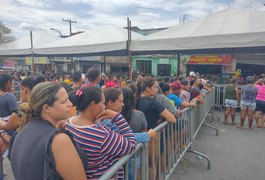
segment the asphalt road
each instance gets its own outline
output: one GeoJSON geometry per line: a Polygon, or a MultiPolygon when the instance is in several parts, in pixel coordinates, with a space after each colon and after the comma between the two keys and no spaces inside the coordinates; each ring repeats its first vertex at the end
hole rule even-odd
{"type": "MultiPolygon", "coordinates": [[[[229,125],[225,125],[222,123],[223,119],[223,113],[218,113],[220,117],[220,121],[214,120],[208,124],[215,126],[219,129],[219,136],[216,136],[214,131],[206,127],[202,127],[194,143],[194,149],[207,155],[211,160],[212,168],[207,170],[207,161],[199,156],[189,153],[187,153],[177,168],[169,179],[172,180],[240,180],[265,180],[265,129],[255,128],[255,121],[253,124],[253,130],[243,129],[239,129],[235,126],[229,125]]],[[[237,113],[236,120],[237,126],[240,120],[239,113],[237,113]]],[[[245,127],[247,127],[247,122],[245,122],[245,127]]]]}

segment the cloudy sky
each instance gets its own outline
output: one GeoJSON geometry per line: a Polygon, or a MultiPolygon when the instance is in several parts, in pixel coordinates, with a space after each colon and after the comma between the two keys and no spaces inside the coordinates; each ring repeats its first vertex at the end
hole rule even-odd
{"type": "Polygon", "coordinates": [[[14,35],[18,38],[28,35],[28,33],[25,29],[26,26],[34,27],[36,29],[44,29],[51,32],[50,28],[54,28],[60,30],[62,34],[67,35],[69,34],[69,23],[62,21],[63,18],[67,19],[71,19],[78,22],[72,25],[72,32],[87,30],[98,26],[112,23],[121,26],[126,26],[126,20],[129,16],[133,26],[137,26],[142,29],[148,28],[165,27],[171,26],[179,24],[181,18],[185,16],[186,21],[189,21],[228,8],[252,9],[265,10],[264,6],[265,0],[0,0],[0,21],[12,29],[14,35]]]}

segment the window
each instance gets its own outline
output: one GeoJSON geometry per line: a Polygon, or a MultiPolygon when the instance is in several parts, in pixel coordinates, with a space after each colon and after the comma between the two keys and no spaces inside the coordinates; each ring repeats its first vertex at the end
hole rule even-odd
{"type": "Polygon", "coordinates": [[[128,73],[129,72],[129,68],[126,66],[111,66],[110,68],[110,72],[113,73],[117,73],[122,72],[120,73],[127,72],[128,73]]]}
{"type": "Polygon", "coordinates": [[[158,71],[157,75],[162,76],[169,76],[171,73],[171,65],[167,64],[158,64],[157,67],[157,73],[158,71]]]}
{"type": "Polygon", "coordinates": [[[143,73],[147,75],[148,74],[149,76],[152,72],[152,62],[150,61],[146,61],[138,60],[140,61],[136,61],[136,69],[137,67],[136,71],[140,73],[143,73]]]}

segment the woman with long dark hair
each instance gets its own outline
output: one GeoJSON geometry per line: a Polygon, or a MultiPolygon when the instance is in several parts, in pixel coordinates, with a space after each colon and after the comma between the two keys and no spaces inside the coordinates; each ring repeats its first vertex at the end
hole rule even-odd
{"type": "MultiPolygon", "coordinates": [[[[105,110],[105,97],[99,88],[95,87],[84,87],[76,92],[74,103],[76,109],[79,113],[78,116],[73,117],[68,120],[66,124],[66,129],[70,131],[73,135],[76,142],[78,144],[83,148],[87,155],[89,163],[87,165],[87,169],[86,173],[88,179],[97,179],[101,176],[114,164],[124,155],[128,154],[134,151],[137,145],[132,131],[128,124],[122,115],[117,111],[105,110]],[[118,127],[117,132],[102,124],[100,121],[105,119],[110,119],[111,123],[112,123],[118,127]]],[[[119,179],[124,179],[124,173],[122,167],[118,172],[119,179]]]]}
{"type": "Polygon", "coordinates": [[[148,125],[147,129],[155,128],[158,124],[159,120],[162,116],[164,118],[169,122],[173,122],[175,124],[176,120],[175,116],[168,111],[163,104],[155,100],[153,97],[157,96],[158,92],[158,84],[156,80],[150,77],[147,77],[142,80],[139,80],[137,83],[136,99],[137,98],[136,108],[144,113],[146,117],[148,125]]]}
{"type": "MultiPolygon", "coordinates": [[[[154,128],[160,123],[162,118],[165,118],[167,122],[175,123],[176,121],[176,117],[166,109],[164,105],[158,101],[153,98],[156,97],[158,93],[158,83],[154,78],[150,77],[147,77],[143,79],[138,79],[137,82],[136,99],[137,97],[136,109],[142,111],[144,114],[147,120],[148,125],[147,126],[147,130],[154,128]]],[[[154,138],[155,145],[155,149],[152,149],[152,147],[150,143],[149,154],[149,172],[151,176],[151,171],[155,171],[157,174],[158,156],[158,149],[159,147],[158,136],[154,138]],[[155,153],[155,164],[153,168],[152,166],[152,151],[156,152],[155,153]]],[[[155,176],[156,178],[156,173],[155,176]]]]}
{"type": "MultiPolygon", "coordinates": [[[[106,105],[107,109],[109,109],[117,112],[121,112],[132,129],[137,143],[145,143],[147,142],[156,135],[155,130],[151,129],[147,132],[146,133],[147,125],[147,124],[145,116],[141,111],[135,110],[135,103],[133,91],[130,88],[126,87],[121,89],[121,91],[116,88],[108,88],[108,89],[104,91],[106,105]]],[[[134,178],[134,158],[132,158],[129,163],[129,180],[135,179],[134,178]]],[[[138,172],[140,165],[140,157],[138,156],[135,163],[136,167],[136,172],[138,172]]]]}
{"type": "Polygon", "coordinates": [[[147,131],[147,122],[144,114],[140,111],[135,109],[135,97],[131,88],[127,87],[121,89],[123,95],[123,99],[124,105],[121,112],[129,124],[132,129],[135,133],[147,131]]]}

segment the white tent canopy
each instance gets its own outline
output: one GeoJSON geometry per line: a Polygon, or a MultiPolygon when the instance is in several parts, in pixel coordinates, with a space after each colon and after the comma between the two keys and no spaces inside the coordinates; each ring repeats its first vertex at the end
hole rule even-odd
{"type": "MultiPolygon", "coordinates": [[[[128,30],[118,26],[111,24],[102,27],[86,31],[86,32],[67,38],[52,42],[45,45],[45,47],[35,49],[34,51],[36,54],[47,55],[78,55],[101,54],[103,55],[108,54],[114,54],[127,53],[128,30]]],[[[140,34],[132,32],[132,39],[143,37],[140,34]]]]}
{"type": "Polygon", "coordinates": [[[226,48],[233,48],[256,47],[265,47],[265,25],[264,21],[265,17],[265,12],[260,11],[240,10],[227,9],[196,20],[187,22],[170,28],[132,41],[130,50],[138,52],[165,51],[201,50],[203,49],[226,48]]]}
{"type": "MultiPolygon", "coordinates": [[[[32,54],[31,45],[30,32],[29,35],[27,37],[20,39],[14,41],[6,44],[2,44],[0,47],[0,55],[3,56],[5,55],[6,56],[31,55],[32,54]]],[[[41,47],[46,44],[53,41],[61,39],[61,38],[50,33],[44,30],[34,30],[33,32],[32,30],[33,48],[33,54],[34,52],[34,48],[37,47],[41,47]]]]}

